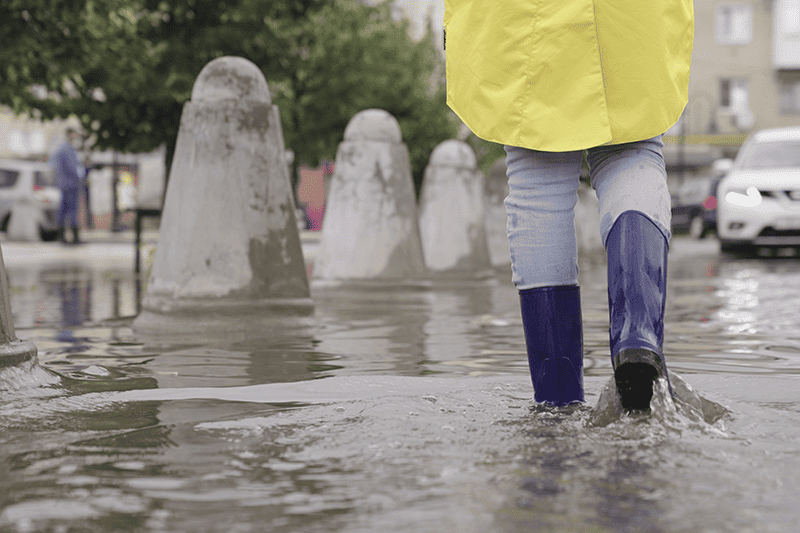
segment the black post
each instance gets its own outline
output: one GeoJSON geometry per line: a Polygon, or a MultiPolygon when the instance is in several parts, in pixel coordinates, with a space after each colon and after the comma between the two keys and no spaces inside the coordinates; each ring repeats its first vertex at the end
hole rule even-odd
{"type": "Polygon", "coordinates": [[[111,232],[120,232],[119,223],[119,212],[118,201],[117,186],[119,182],[119,173],[120,165],[117,160],[116,150],[114,153],[112,181],[112,213],[111,232]]]}

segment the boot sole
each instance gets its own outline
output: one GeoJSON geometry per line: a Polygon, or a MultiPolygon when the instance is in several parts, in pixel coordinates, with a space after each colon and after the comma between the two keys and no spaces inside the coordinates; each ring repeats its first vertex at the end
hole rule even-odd
{"type": "Polygon", "coordinates": [[[659,374],[658,370],[653,366],[647,363],[633,362],[620,365],[615,371],[614,375],[617,389],[623,409],[627,411],[648,411],[652,400],[654,383],[659,374]]]}

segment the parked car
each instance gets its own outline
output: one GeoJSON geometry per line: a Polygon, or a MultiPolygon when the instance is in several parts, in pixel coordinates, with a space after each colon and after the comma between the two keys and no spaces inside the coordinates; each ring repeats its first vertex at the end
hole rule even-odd
{"type": "Polygon", "coordinates": [[[672,197],[672,233],[688,233],[691,237],[700,239],[704,237],[710,232],[716,232],[717,222],[716,212],[717,202],[717,187],[721,180],[721,176],[706,176],[698,178],[691,179],[679,187],[672,197]]]}
{"type": "Polygon", "coordinates": [[[718,234],[723,252],[746,252],[758,247],[800,247],[800,127],[762,130],[750,135],[739,151],[732,169],[719,185],[718,224],[718,234]]]}
{"type": "Polygon", "coordinates": [[[41,213],[39,227],[40,235],[43,240],[55,240],[58,235],[57,217],[61,198],[61,192],[55,185],[52,170],[47,163],[17,160],[0,160],[0,231],[7,231],[14,204],[21,199],[30,199],[32,203],[41,213]]]}

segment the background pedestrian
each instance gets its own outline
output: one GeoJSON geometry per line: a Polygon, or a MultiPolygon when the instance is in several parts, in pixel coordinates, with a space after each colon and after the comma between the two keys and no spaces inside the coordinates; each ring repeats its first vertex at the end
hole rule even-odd
{"type": "Polygon", "coordinates": [[[57,185],[61,192],[61,202],[58,217],[59,237],[62,242],[66,243],[66,231],[68,223],[72,228],[74,236],[72,244],[80,244],[79,233],[79,226],[77,216],[81,190],[83,189],[86,171],[84,166],[80,161],[77,149],[82,146],[83,137],[77,129],[68,128],[65,132],[67,140],[62,143],[50,159],[50,164],[53,168],[57,185]]]}

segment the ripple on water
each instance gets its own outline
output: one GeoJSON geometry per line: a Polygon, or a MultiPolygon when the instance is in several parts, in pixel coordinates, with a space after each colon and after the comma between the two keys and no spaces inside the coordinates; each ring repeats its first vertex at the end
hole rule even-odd
{"type": "Polygon", "coordinates": [[[670,287],[666,342],[667,362],[703,393],[697,396],[673,373],[676,401],[667,401],[662,382],[650,416],[626,416],[605,396],[609,379],[607,294],[601,283],[587,283],[583,292],[587,354],[587,404],[560,410],[533,405],[515,290],[482,283],[386,291],[323,288],[316,293],[318,327],[299,333],[265,332],[260,338],[207,342],[152,342],[134,338],[128,327],[77,327],[68,335],[55,328],[34,331],[44,369],[0,375],[0,434],[9,498],[0,516],[0,529],[18,531],[129,531],[254,531],[296,532],[525,531],[799,531],[795,498],[800,491],[800,468],[796,443],[800,438],[800,410],[795,379],[800,353],[796,280],[789,263],[731,268],[714,257],[685,270],[670,287]]]}
{"type": "MultiPolygon", "coordinates": [[[[273,531],[418,531],[423,523],[432,531],[513,531],[527,528],[556,529],[569,518],[575,530],[633,530],[641,520],[651,520],[656,530],[692,529],[713,517],[691,498],[706,494],[703,483],[715,484],[733,468],[741,476],[750,466],[735,464],[753,450],[737,450],[740,440],[723,425],[738,416],[699,396],[680,377],[671,375],[678,401],[659,403],[666,393],[661,383],[651,416],[628,416],[604,399],[607,378],[587,378],[587,404],[563,409],[534,406],[528,376],[452,377],[348,376],[303,382],[270,384],[242,387],[210,387],[98,393],[46,400],[35,413],[53,420],[85,411],[114,410],[132,426],[115,429],[92,429],[93,439],[78,429],[70,446],[81,450],[79,457],[53,452],[25,455],[39,480],[61,487],[62,497],[30,498],[8,507],[0,522],[35,531],[38,524],[100,520],[117,513],[141,514],[171,530],[186,530],[202,518],[220,523],[269,524],[273,531]],[[144,431],[160,431],[159,444],[147,444],[133,436],[144,431]],[[79,512],[67,519],[59,513],[70,502],[79,512]],[[129,416],[145,408],[154,411],[152,420],[129,416]],[[221,404],[231,406],[224,416],[209,410],[221,404]],[[117,508],[105,504],[108,495],[123,502],[117,508]],[[49,513],[35,514],[40,504],[52,504],[49,513]]],[[[739,517],[722,529],[743,524],[739,517]]]]}

